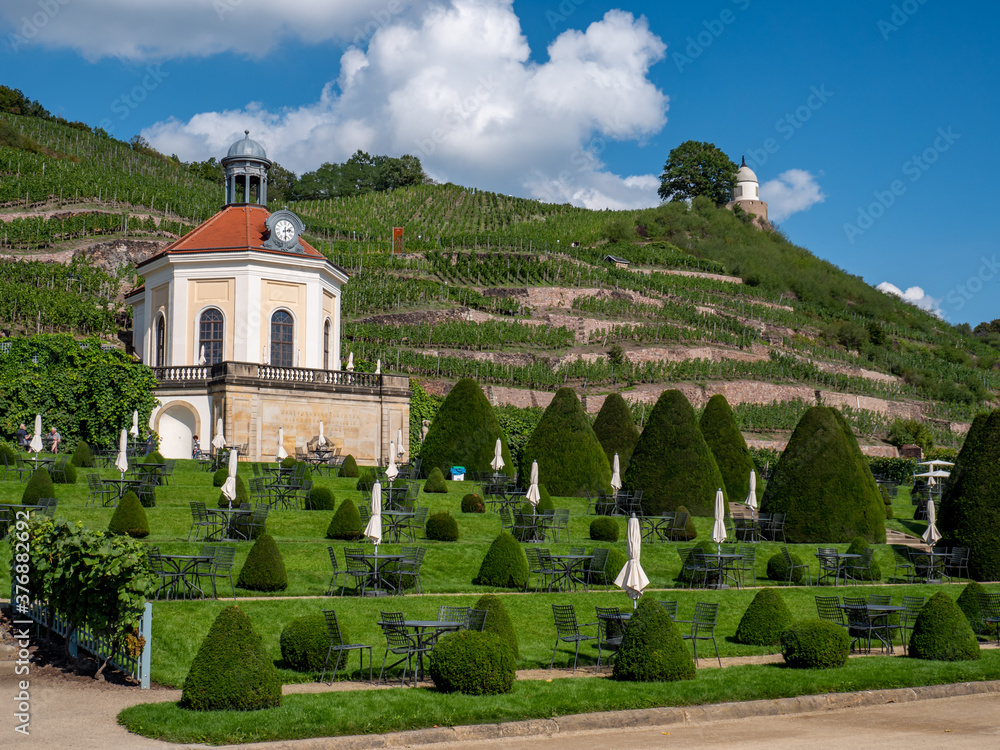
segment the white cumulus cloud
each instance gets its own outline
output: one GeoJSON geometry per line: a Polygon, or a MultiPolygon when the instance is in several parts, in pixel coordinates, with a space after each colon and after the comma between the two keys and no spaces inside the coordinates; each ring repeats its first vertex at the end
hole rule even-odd
{"type": "Polygon", "coordinates": [[[809,171],[798,169],[791,169],[782,173],[775,179],[763,183],[760,187],[761,200],[768,202],[768,215],[773,222],[780,222],[799,212],[807,210],[817,203],[823,202],[826,197],[815,178],[809,171]]]}
{"type": "Polygon", "coordinates": [[[433,179],[596,208],[634,208],[658,204],[655,175],[617,175],[608,170],[600,156],[612,140],[644,140],[665,125],[669,98],[647,78],[650,67],[664,57],[667,46],[651,31],[645,18],[614,9],[584,30],[567,30],[550,43],[546,62],[534,62],[511,0],[453,0],[394,16],[374,32],[366,46],[351,47],[340,59],[339,73],[310,105],[273,112],[251,102],[239,110],[200,113],[185,121],[167,120],[142,132],[155,148],[188,160],[219,156],[247,127],[272,158],[296,172],[311,171],[326,161],[343,162],[356,150],[395,155],[407,153],[418,156],[433,179]]]}
{"type": "Polygon", "coordinates": [[[929,312],[938,317],[944,317],[940,306],[942,299],[932,297],[925,292],[923,288],[916,286],[909,287],[904,291],[890,282],[882,282],[876,288],[884,293],[896,296],[910,303],[919,308],[929,312]]]}

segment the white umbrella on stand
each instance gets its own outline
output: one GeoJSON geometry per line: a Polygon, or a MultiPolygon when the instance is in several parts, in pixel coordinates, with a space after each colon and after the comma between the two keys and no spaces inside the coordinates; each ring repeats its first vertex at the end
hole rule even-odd
{"type": "Polygon", "coordinates": [[[205,348],[203,344],[200,348],[198,363],[199,366],[204,366],[207,362],[205,355],[205,348]]]}
{"type": "Polygon", "coordinates": [[[712,534],[712,541],[717,543],[721,553],[721,543],[727,539],[727,532],[725,524],[725,502],[723,492],[719,487],[715,498],[714,511],[714,522],[712,534]]]}
{"type": "Polygon", "coordinates": [[[132,436],[137,438],[139,436],[138,413],[135,409],[132,416],[132,426],[129,431],[132,436]]]}
{"type": "Polygon", "coordinates": [[[490,464],[494,471],[495,476],[505,465],[502,455],[502,443],[501,438],[498,437],[496,441],[494,457],[490,464]]]}
{"type": "Polygon", "coordinates": [[[922,537],[925,543],[929,546],[933,546],[941,537],[941,535],[936,527],[936,513],[934,499],[929,499],[927,505],[927,513],[928,525],[922,537]]]}
{"type": "Polygon", "coordinates": [[[637,608],[637,600],[642,594],[644,588],[649,584],[649,580],[642,568],[640,561],[641,545],[641,532],[638,520],[633,513],[628,522],[627,531],[627,545],[628,559],[615,580],[615,585],[623,589],[633,601],[633,608],[637,608]]]}
{"type": "Polygon", "coordinates": [[[403,439],[402,429],[398,427],[397,432],[396,443],[396,447],[397,457],[401,458],[404,454],[403,439]]]}
{"type": "Polygon", "coordinates": [[[217,451],[223,449],[226,444],[224,433],[224,426],[222,416],[217,419],[215,434],[212,440],[212,444],[217,451]]]}
{"type": "Polygon", "coordinates": [[[620,462],[618,454],[616,453],[613,459],[613,471],[610,484],[616,495],[622,486],[620,475],[620,462]]]}
{"type": "Polygon", "coordinates": [[[318,446],[325,446],[327,443],[324,433],[324,424],[322,420],[319,423],[319,434],[317,442],[318,446]]]}
{"type": "Polygon", "coordinates": [[[279,428],[278,433],[278,445],[276,453],[277,460],[279,463],[285,459],[288,455],[283,445],[284,437],[283,428],[279,428]]]}
{"type": "Polygon", "coordinates": [[[116,459],[115,466],[121,473],[123,478],[124,474],[128,469],[127,447],[128,443],[128,438],[126,430],[122,429],[121,431],[119,445],[119,451],[116,459]]]}
{"type": "Polygon", "coordinates": [[[918,478],[926,478],[928,486],[934,486],[937,484],[936,479],[950,477],[950,472],[943,470],[935,470],[914,475],[918,478]]]}
{"type": "Polygon", "coordinates": [[[42,435],[42,420],[40,414],[36,414],[34,425],[34,432],[31,440],[29,444],[31,451],[37,454],[41,452],[43,448],[42,435]]]}
{"type": "Polygon", "coordinates": [[[537,461],[533,461],[530,474],[530,485],[526,497],[527,501],[535,508],[538,504],[540,500],[540,493],[538,485],[538,468],[537,461]]]}
{"type": "Polygon", "coordinates": [[[370,518],[364,530],[364,536],[374,543],[376,558],[374,564],[374,572],[376,584],[376,594],[379,580],[378,567],[378,547],[381,542],[382,534],[381,511],[381,487],[380,483],[376,481],[372,487],[371,508],[370,518]]]}
{"type": "Polygon", "coordinates": [[[753,518],[758,507],[757,505],[756,488],[756,472],[751,469],[749,480],[749,492],[745,502],[744,503],[750,507],[752,516],[753,518]]]}
{"type": "Polygon", "coordinates": [[[237,491],[237,485],[236,480],[238,469],[238,450],[234,447],[230,452],[229,456],[228,471],[228,476],[221,489],[222,494],[229,500],[229,508],[231,511],[232,503],[236,499],[237,491]]]}
{"type": "Polygon", "coordinates": [[[353,351],[349,353],[348,362],[345,369],[348,371],[354,371],[354,360],[353,351]]]}
{"type": "Polygon", "coordinates": [[[398,475],[398,469],[395,460],[395,444],[390,442],[389,461],[386,471],[386,476],[390,481],[394,481],[398,475]]]}
{"type": "Polygon", "coordinates": [[[374,374],[381,374],[381,361],[379,358],[377,361],[376,369],[374,374]]]}

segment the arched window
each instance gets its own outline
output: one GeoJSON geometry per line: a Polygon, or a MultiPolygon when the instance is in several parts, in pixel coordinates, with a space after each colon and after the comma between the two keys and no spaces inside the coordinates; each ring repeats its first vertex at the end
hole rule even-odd
{"type": "Polygon", "coordinates": [[[323,367],[328,370],[331,369],[331,359],[330,344],[331,324],[329,319],[327,319],[324,324],[323,341],[323,367]]]}
{"type": "Polygon", "coordinates": [[[155,327],[155,343],[154,366],[161,367],[166,366],[166,340],[165,320],[163,315],[158,315],[155,327]]]}
{"type": "Polygon", "coordinates": [[[281,367],[292,367],[294,363],[293,349],[294,333],[294,323],[291,315],[287,311],[279,310],[271,315],[270,336],[271,343],[270,360],[271,365],[281,367]]]}
{"type": "Polygon", "coordinates": [[[215,308],[208,308],[201,313],[199,331],[199,347],[196,353],[196,360],[200,358],[202,351],[204,352],[205,364],[212,365],[222,362],[225,356],[224,345],[224,319],[221,311],[215,308]]]}

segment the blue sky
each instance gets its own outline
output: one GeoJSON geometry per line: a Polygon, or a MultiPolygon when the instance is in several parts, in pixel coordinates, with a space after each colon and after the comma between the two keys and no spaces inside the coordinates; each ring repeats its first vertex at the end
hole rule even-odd
{"type": "Polygon", "coordinates": [[[998,111],[1000,54],[993,38],[1000,12],[994,3],[946,4],[940,0],[809,4],[787,0],[717,0],[710,2],[571,0],[531,3],[520,0],[291,0],[283,4],[262,0],[0,0],[0,82],[21,89],[57,114],[103,126],[124,140],[140,132],[159,149],[187,160],[218,156],[245,127],[266,146],[270,157],[300,173],[363,149],[373,153],[415,153],[434,178],[514,194],[599,208],[654,205],[658,175],[671,148],[688,139],[714,142],[738,163],[742,154],[754,168],[772,212],[792,240],[875,285],[885,283],[953,323],[1000,318],[1000,249],[992,231],[998,111]]]}

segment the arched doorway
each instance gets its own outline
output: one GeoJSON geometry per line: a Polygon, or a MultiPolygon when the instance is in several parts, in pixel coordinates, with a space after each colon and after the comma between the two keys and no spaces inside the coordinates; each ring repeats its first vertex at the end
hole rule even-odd
{"type": "Polygon", "coordinates": [[[169,404],[159,414],[156,427],[160,438],[159,449],[164,458],[177,459],[190,459],[192,454],[192,440],[198,429],[198,419],[194,410],[188,404],[177,402],[169,404]]]}

